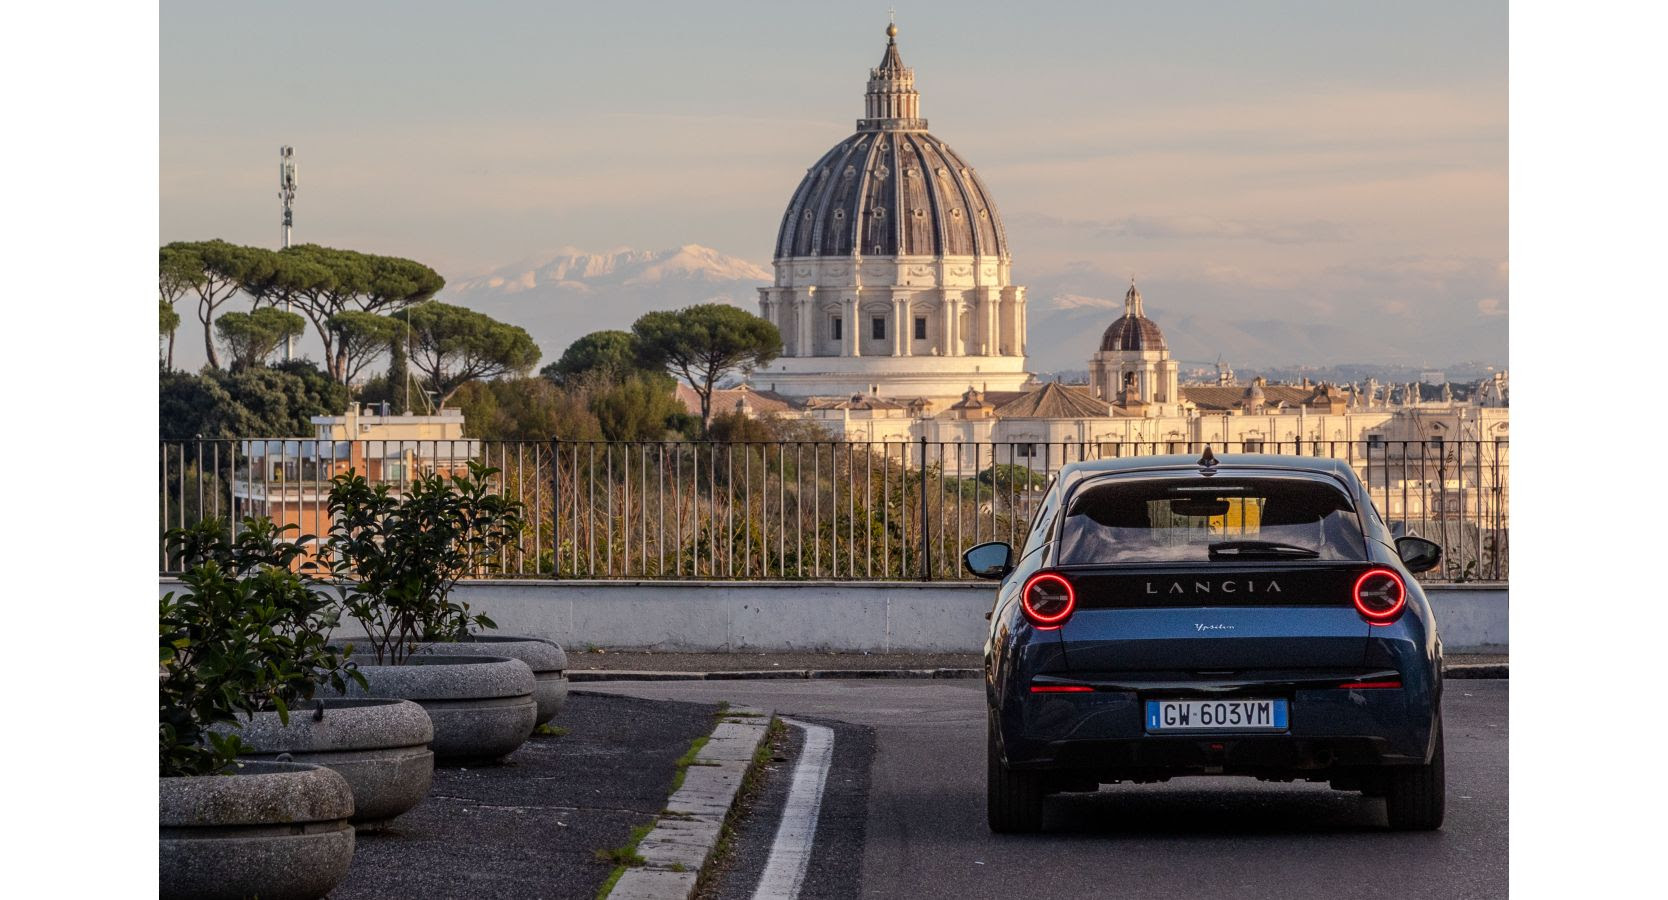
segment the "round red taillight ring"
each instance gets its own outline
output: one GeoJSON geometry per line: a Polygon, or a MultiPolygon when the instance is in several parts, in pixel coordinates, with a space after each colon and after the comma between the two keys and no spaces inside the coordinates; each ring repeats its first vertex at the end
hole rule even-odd
{"type": "Polygon", "coordinates": [[[1052,627],[1060,625],[1071,615],[1075,608],[1075,592],[1070,582],[1062,576],[1054,573],[1045,572],[1033,575],[1025,583],[1021,593],[1022,608],[1027,618],[1034,624],[1040,627],[1052,627]],[[1031,590],[1041,582],[1056,582],[1065,590],[1065,605],[1061,610],[1047,614],[1040,613],[1031,603],[1031,590]]]}
{"type": "Polygon", "coordinates": [[[1352,592],[1353,601],[1360,613],[1370,621],[1376,624],[1387,624],[1398,616],[1405,606],[1407,593],[1405,582],[1398,572],[1387,568],[1374,568],[1362,573],[1355,582],[1352,592]],[[1395,584],[1395,600],[1392,606],[1387,609],[1379,610],[1370,608],[1363,602],[1361,589],[1368,580],[1377,577],[1388,577],[1395,584]]]}

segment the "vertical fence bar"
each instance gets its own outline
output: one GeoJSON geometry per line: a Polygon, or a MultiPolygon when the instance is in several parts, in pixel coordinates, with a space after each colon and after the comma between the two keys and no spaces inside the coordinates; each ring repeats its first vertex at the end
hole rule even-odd
{"type": "MultiPolygon", "coordinates": [[[[682,510],[681,471],[681,442],[673,441],[670,448],[672,459],[671,495],[673,502],[672,520],[673,524],[673,542],[672,567],[674,574],[681,575],[682,566],[681,561],[682,522],[681,515],[682,510]]],[[[662,572],[666,571],[663,565],[662,572]]]]}
{"type": "MultiPolygon", "coordinates": [[[[743,521],[745,531],[743,577],[752,576],[751,562],[752,558],[751,553],[754,538],[752,501],[751,456],[751,443],[743,443],[743,521]]],[[[759,537],[761,541],[768,540],[768,510],[761,505],[759,520],[759,537]]]]}
{"type": "Polygon", "coordinates": [[[778,525],[778,560],[777,571],[778,577],[786,578],[785,538],[787,529],[786,506],[786,464],[785,459],[786,443],[778,445],[778,504],[779,508],[778,525]]]}
{"type": "Polygon", "coordinates": [[[924,581],[930,580],[932,576],[931,568],[932,562],[930,543],[930,523],[928,515],[928,479],[927,439],[923,434],[919,440],[920,472],[921,476],[919,526],[921,530],[921,549],[920,578],[924,581]]]}
{"type": "MultiPolygon", "coordinates": [[[[874,498],[872,477],[873,471],[874,442],[872,435],[865,445],[864,459],[865,463],[865,476],[864,483],[866,532],[868,536],[866,543],[866,577],[872,579],[874,575],[874,530],[873,526],[874,498]]],[[[883,546],[889,540],[889,536],[883,529],[881,536],[883,546]]]]}
{"type": "Polygon", "coordinates": [[[820,443],[812,443],[813,456],[812,479],[814,503],[813,514],[813,552],[814,556],[813,577],[821,577],[821,525],[820,510],[821,506],[820,473],[820,443]]]}
{"type": "Polygon", "coordinates": [[[855,535],[856,516],[855,495],[855,458],[856,444],[851,442],[845,442],[847,473],[846,477],[848,508],[847,578],[856,578],[855,535]]]}
{"type": "Polygon", "coordinates": [[[909,505],[911,501],[908,482],[908,462],[909,448],[907,440],[900,440],[898,444],[899,450],[899,464],[898,479],[899,565],[896,577],[902,580],[910,577],[910,563],[909,554],[914,549],[909,539],[908,532],[910,526],[909,505]]]}
{"type": "Polygon", "coordinates": [[[161,442],[159,446],[159,461],[160,465],[159,480],[160,507],[161,517],[159,536],[160,565],[163,571],[170,571],[166,540],[166,533],[169,529],[169,502],[168,467],[169,447],[168,442],[161,442]]]}
{"type": "Polygon", "coordinates": [[[945,443],[941,440],[937,442],[938,450],[938,517],[939,523],[938,540],[939,558],[945,562],[940,562],[940,568],[937,574],[943,576],[949,574],[944,571],[944,564],[948,562],[952,554],[948,552],[944,545],[947,534],[947,530],[945,522],[946,514],[946,477],[945,443]]]}

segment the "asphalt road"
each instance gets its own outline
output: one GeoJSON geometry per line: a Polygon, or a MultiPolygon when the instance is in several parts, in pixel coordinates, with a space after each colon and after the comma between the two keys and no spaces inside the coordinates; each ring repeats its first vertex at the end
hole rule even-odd
{"type": "MultiPolygon", "coordinates": [[[[1508,681],[1450,680],[1445,701],[1449,801],[1446,827],[1435,833],[1386,832],[1382,802],[1309,784],[1270,784],[1239,778],[1194,778],[1147,786],[1111,785],[1096,793],[1051,798],[1042,836],[990,835],[984,821],[984,703],[981,681],[833,681],[602,683],[585,688],[662,699],[741,702],[837,726],[829,812],[822,817],[803,897],[972,898],[993,897],[1270,898],[1478,898],[1507,896],[1508,681]]],[[[772,830],[772,789],[792,768],[783,762],[756,807],[721,895],[747,896],[746,872],[758,870],[772,830]]]]}

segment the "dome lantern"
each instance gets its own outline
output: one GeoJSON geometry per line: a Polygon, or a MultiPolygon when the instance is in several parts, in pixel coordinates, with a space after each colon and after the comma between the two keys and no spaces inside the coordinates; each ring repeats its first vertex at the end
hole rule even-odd
{"type": "Polygon", "coordinates": [[[897,27],[893,23],[887,27],[888,42],[880,65],[871,69],[865,96],[865,118],[857,120],[857,131],[926,131],[928,122],[919,115],[919,95],[913,84],[913,70],[903,64],[896,43],[897,27]]]}

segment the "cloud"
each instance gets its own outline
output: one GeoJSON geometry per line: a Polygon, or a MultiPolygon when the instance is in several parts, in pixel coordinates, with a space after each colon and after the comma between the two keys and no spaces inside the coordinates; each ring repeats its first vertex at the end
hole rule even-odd
{"type": "Polygon", "coordinates": [[[1508,310],[1508,302],[1499,298],[1489,297],[1476,300],[1476,307],[1479,317],[1497,317],[1506,315],[1508,310]]]}
{"type": "Polygon", "coordinates": [[[1300,244],[1345,241],[1350,239],[1349,230],[1340,223],[1323,220],[1288,222],[1269,222],[1247,221],[1200,216],[1167,217],[1157,216],[1132,216],[1110,219],[1072,219],[1033,213],[1018,213],[1009,220],[1020,225],[1088,232],[1097,237],[1128,238],[1150,240],[1185,240],[1208,239],[1243,240],[1280,244],[1300,244]]]}

